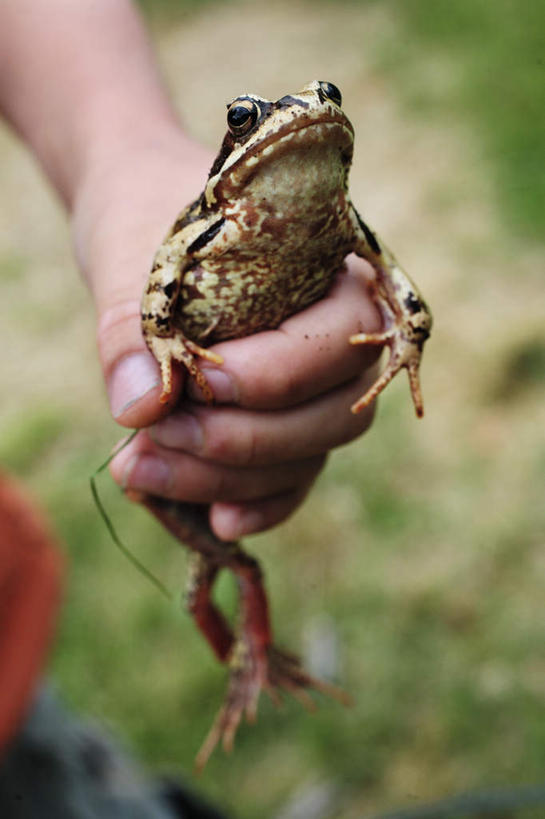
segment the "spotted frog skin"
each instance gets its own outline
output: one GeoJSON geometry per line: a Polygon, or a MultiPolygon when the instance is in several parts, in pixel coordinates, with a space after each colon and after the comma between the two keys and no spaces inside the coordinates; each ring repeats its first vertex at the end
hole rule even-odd
{"type": "MultiPolygon", "coordinates": [[[[313,81],[300,91],[273,102],[253,94],[244,94],[228,105],[228,130],[201,196],[181,213],[156,254],[142,302],[142,334],[161,368],[163,403],[172,395],[172,361],[184,364],[210,402],[214,396],[197,362],[201,358],[221,366],[222,358],[206,348],[213,343],[271,329],[325,295],[351,251],[370,262],[375,272],[372,294],[383,318],[381,333],[352,335],[349,343],[387,345],[391,351],[384,372],[351,409],[355,413],[371,403],[399,370],[406,369],[417,416],[424,414],[418,375],[423,346],[431,331],[432,317],[420,293],[391,253],[359,216],[348,195],[348,174],[352,158],[354,130],[341,108],[341,93],[332,83],[313,81]]],[[[253,718],[262,687],[276,700],[282,687],[310,706],[308,688],[317,688],[345,701],[345,695],[334,687],[308,676],[294,656],[273,647],[260,566],[235,543],[226,543],[213,536],[208,523],[208,509],[146,495],[142,500],[195,555],[190,574],[188,608],[219,659],[231,667],[227,698],[197,758],[197,767],[202,767],[219,739],[229,749],[243,713],[253,718]],[[241,614],[239,631],[234,635],[211,599],[211,588],[218,570],[230,568],[239,579],[241,614]]]]}

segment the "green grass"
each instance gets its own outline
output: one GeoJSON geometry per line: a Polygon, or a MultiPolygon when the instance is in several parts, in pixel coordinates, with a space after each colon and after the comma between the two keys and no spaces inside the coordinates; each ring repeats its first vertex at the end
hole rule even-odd
{"type": "MultiPolygon", "coordinates": [[[[398,80],[400,93],[409,107],[425,115],[466,119],[480,141],[483,159],[489,165],[496,184],[496,195],[508,231],[542,242],[545,232],[545,107],[542,102],[545,80],[545,5],[537,0],[387,0],[354,0],[353,4],[364,8],[380,7],[395,23],[388,34],[378,39],[373,57],[378,67],[398,80]],[[423,52],[432,59],[422,59],[423,52]]],[[[147,17],[168,24],[203,7],[198,0],[139,0],[147,17]]],[[[227,0],[208,0],[207,5],[228,5],[227,0]]],[[[323,6],[331,5],[331,0],[324,0],[323,6]]]]}
{"type": "MultiPolygon", "coordinates": [[[[358,443],[335,453],[303,510],[285,526],[248,542],[248,548],[263,559],[279,642],[297,651],[331,630],[336,644],[336,674],[356,701],[350,710],[324,700],[312,717],[290,701],[279,714],[264,697],[257,728],[242,727],[233,756],[215,753],[199,786],[239,819],[274,816],[300,789],[324,782],[335,788],[335,808],[322,819],[353,819],[471,789],[543,782],[545,766],[543,615],[545,442],[542,435],[544,339],[540,327],[508,333],[501,321],[485,350],[462,349],[463,332],[441,348],[447,332],[439,321],[429,355],[445,375],[430,402],[425,363],[426,421],[415,422],[404,382],[391,387],[382,401],[374,429],[358,443]],[[460,381],[456,358],[460,352],[472,365],[460,381]]],[[[177,774],[191,770],[193,757],[221,701],[226,678],[179,605],[167,603],[115,549],[91,501],[88,480],[119,435],[101,403],[77,411],[72,405],[39,403],[32,396],[23,412],[11,414],[0,435],[0,458],[41,496],[70,558],[69,582],[51,669],[66,700],[112,727],[152,770],[177,774]]],[[[374,78],[397,91],[407,117],[445,128],[464,122],[480,151],[479,173],[494,180],[500,220],[488,246],[479,246],[478,267],[459,277],[455,297],[462,302],[475,275],[486,292],[520,300],[522,314],[534,271],[506,263],[496,271],[497,246],[515,258],[530,237],[539,241],[545,203],[542,33],[545,29],[545,8],[540,3],[473,0],[389,0],[353,4],[359,14],[378,9],[386,15],[372,45],[374,78]]],[[[121,536],[140,559],[179,596],[184,585],[185,553],[103,475],[99,490],[121,536]]],[[[11,288],[28,261],[2,256],[0,275],[11,288]]],[[[220,579],[218,599],[232,613],[236,594],[228,578],[220,579]]],[[[448,317],[453,295],[437,289],[438,316],[448,317]]],[[[487,319],[492,301],[478,307],[487,319]]],[[[476,309],[466,319],[470,332],[476,309]]]]}
{"type": "Polygon", "coordinates": [[[408,103],[425,114],[467,119],[481,143],[483,159],[488,163],[496,183],[496,192],[507,230],[542,242],[545,232],[545,108],[543,104],[543,89],[545,82],[545,4],[531,0],[417,0],[390,0],[383,4],[397,20],[398,28],[386,49],[382,43],[381,64],[399,78],[402,93],[408,103]],[[422,51],[431,56],[431,60],[421,60],[422,51]]]}
{"type": "MultiPolygon", "coordinates": [[[[509,481],[497,466],[469,456],[436,485],[436,457],[409,437],[414,421],[404,402],[389,398],[367,440],[336,454],[304,511],[290,524],[249,543],[264,559],[279,642],[298,650],[306,627],[327,615],[336,635],[343,682],[356,701],[350,710],[325,701],[312,717],[291,702],[279,713],[264,699],[257,729],[242,728],[233,757],[216,754],[200,783],[207,793],[242,818],[273,814],[304,781],[334,781],[344,803],[360,792],[387,806],[400,788],[410,794],[412,776],[429,798],[454,790],[457,780],[467,789],[540,781],[545,757],[542,693],[539,680],[542,669],[542,577],[531,572],[539,557],[544,522],[537,481],[544,476],[545,451],[537,452],[509,506],[499,510],[494,497],[509,481]],[[430,777],[430,785],[422,788],[420,777],[430,777]],[[417,473],[419,486],[407,478],[417,473]],[[384,438],[393,446],[384,452],[384,438]]],[[[96,465],[96,443],[89,439],[89,452],[67,456],[55,469],[47,504],[73,554],[70,585],[54,660],[55,675],[67,700],[116,727],[149,765],[160,770],[190,770],[194,753],[223,695],[225,678],[185,615],[148,585],[113,547],[89,499],[85,478],[96,465]]],[[[100,490],[120,532],[141,559],[175,590],[182,589],[185,557],[146,515],[121,499],[119,492],[103,475],[100,490]]],[[[233,610],[233,585],[225,579],[219,590],[220,603],[233,610]]]]}

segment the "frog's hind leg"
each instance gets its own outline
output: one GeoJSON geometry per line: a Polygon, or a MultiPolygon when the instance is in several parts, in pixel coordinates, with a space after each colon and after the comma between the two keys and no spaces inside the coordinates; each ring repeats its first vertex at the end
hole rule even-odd
{"type": "Polygon", "coordinates": [[[194,553],[191,557],[186,587],[186,607],[199,629],[206,639],[218,659],[222,662],[226,662],[232,649],[234,641],[234,636],[227,622],[213,601],[211,595],[213,584],[218,573],[219,567],[209,559],[198,553],[194,553]]]}
{"type": "Polygon", "coordinates": [[[208,523],[208,507],[191,504],[184,504],[152,496],[143,496],[142,501],[174,536],[196,553],[190,568],[187,601],[188,608],[201,632],[211,646],[218,659],[228,665],[230,673],[226,698],[196,758],[196,770],[202,770],[216,745],[221,742],[225,750],[231,750],[238,726],[244,714],[249,721],[255,720],[260,692],[264,689],[276,704],[280,703],[279,689],[289,692],[307,708],[313,708],[314,704],[306,689],[314,688],[348,705],[350,699],[337,687],[314,678],[305,671],[296,657],[273,646],[267,599],[261,570],[257,561],[243,550],[238,543],[220,541],[212,532],[208,523]],[[240,602],[239,620],[235,635],[213,602],[211,595],[213,584],[218,572],[222,567],[231,570],[236,576],[239,588],[240,602]]]}
{"type": "Polygon", "coordinates": [[[240,591],[240,623],[237,636],[228,657],[230,674],[226,699],[196,757],[195,766],[197,771],[202,770],[217,744],[221,742],[226,752],[232,749],[237,728],[244,714],[249,722],[255,722],[260,691],[264,690],[277,707],[281,702],[279,690],[288,692],[311,712],[316,706],[307,689],[315,689],[336,699],[346,705],[350,704],[350,698],[338,687],[315,678],[306,672],[296,656],[273,646],[267,599],[260,568],[257,561],[239,549],[235,565],[229,565],[237,577],[240,591]]]}

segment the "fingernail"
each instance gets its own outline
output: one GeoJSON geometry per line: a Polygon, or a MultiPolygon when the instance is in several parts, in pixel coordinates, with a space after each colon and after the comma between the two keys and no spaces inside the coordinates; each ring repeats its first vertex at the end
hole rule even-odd
{"type": "Polygon", "coordinates": [[[136,353],[127,356],[121,360],[114,370],[109,380],[108,389],[110,404],[112,415],[116,418],[121,415],[148,392],[158,386],[160,382],[155,364],[150,356],[140,353],[136,353]]]}
{"type": "Polygon", "coordinates": [[[169,465],[163,460],[155,456],[149,455],[135,455],[128,462],[123,473],[122,484],[123,489],[128,490],[137,490],[147,492],[154,494],[162,494],[169,490],[171,482],[171,471],[169,465]]]}
{"type": "Polygon", "coordinates": [[[185,412],[178,412],[169,416],[152,426],[149,430],[150,436],[154,441],[163,446],[183,450],[194,453],[202,452],[204,444],[204,436],[200,422],[193,414],[185,412]]]}
{"type": "MultiPolygon", "coordinates": [[[[218,369],[208,368],[203,368],[202,372],[205,376],[213,392],[215,401],[219,403],[236,403],[238,400],[238,391],[235,384],[230,376],[224,371],[218,369]]],[[[192,378],[188,387],[189,396],[193,399],[202,402],[203,396],[201,391],[192,378]]]]}

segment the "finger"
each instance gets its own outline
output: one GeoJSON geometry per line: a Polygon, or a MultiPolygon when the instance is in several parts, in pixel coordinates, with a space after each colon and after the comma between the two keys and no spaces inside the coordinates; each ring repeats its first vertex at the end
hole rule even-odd
{"type": "Polygon", "coordinates": [[[149,433],[153,440],[162,447],[182,451],[219,464],[249,467],[288,462],[321,454],[350,441],[365,431],[371,422],[375,407],[368,407],[356,415],[350,412],[351,405],[364,394],[375,378],[375,368],[370,368],[362,376],[326,393],[318,398],[283,411],[257,412],[229,406],[201,407],[192,402],[187,410],[176,411],[150,428],[149,433]]]}
{"type": "MultiPolygon", "coordinates": [[[[221,355],[226,363],[220,368],[202,367],[219,403],[235,403],[246,408],[259,409],[283,408],[307,400],[356,376],[372,364],[380,353],[380,348],[350,346],[348,339],[355,332],[377,332],[381,326],[380,316],[368,292],[367,275],[370,268],[366,263],[354,257],[349,257],[347,271],[339,274],[331,290],[325,298],[283,322],[278,329],[215,345],[213,350],[221,355]]],[[[202,401],[202,396],[196,386],[189,384],[189,394],[197,400],[202,401]]]]}
{"type": "Polygon", "coordinates": [[[277,525],[289,517],[302,502],[308,493],[311,484],[307,484],[294,490],[243,504],[225,503],[219,502],[212,505],[210,512],[210,524],[215,534],[222,540],[236,540],[246,535],[257,533],[277,525]]]}
{"type": "Polygon", "coordinates": [[[179,452],[156,446],[146,433],[142,433],[111,462],[110,469],[115,480],[126,490],[139,491],[193,503],[210,503],[218,501],[241,502],[254,500],[294,490],[303,484],[311,482],[322,466],[325,457],[318,456],[285,464],[272,465],[268,467],[246,468],[218,465],[179,452]]]}

